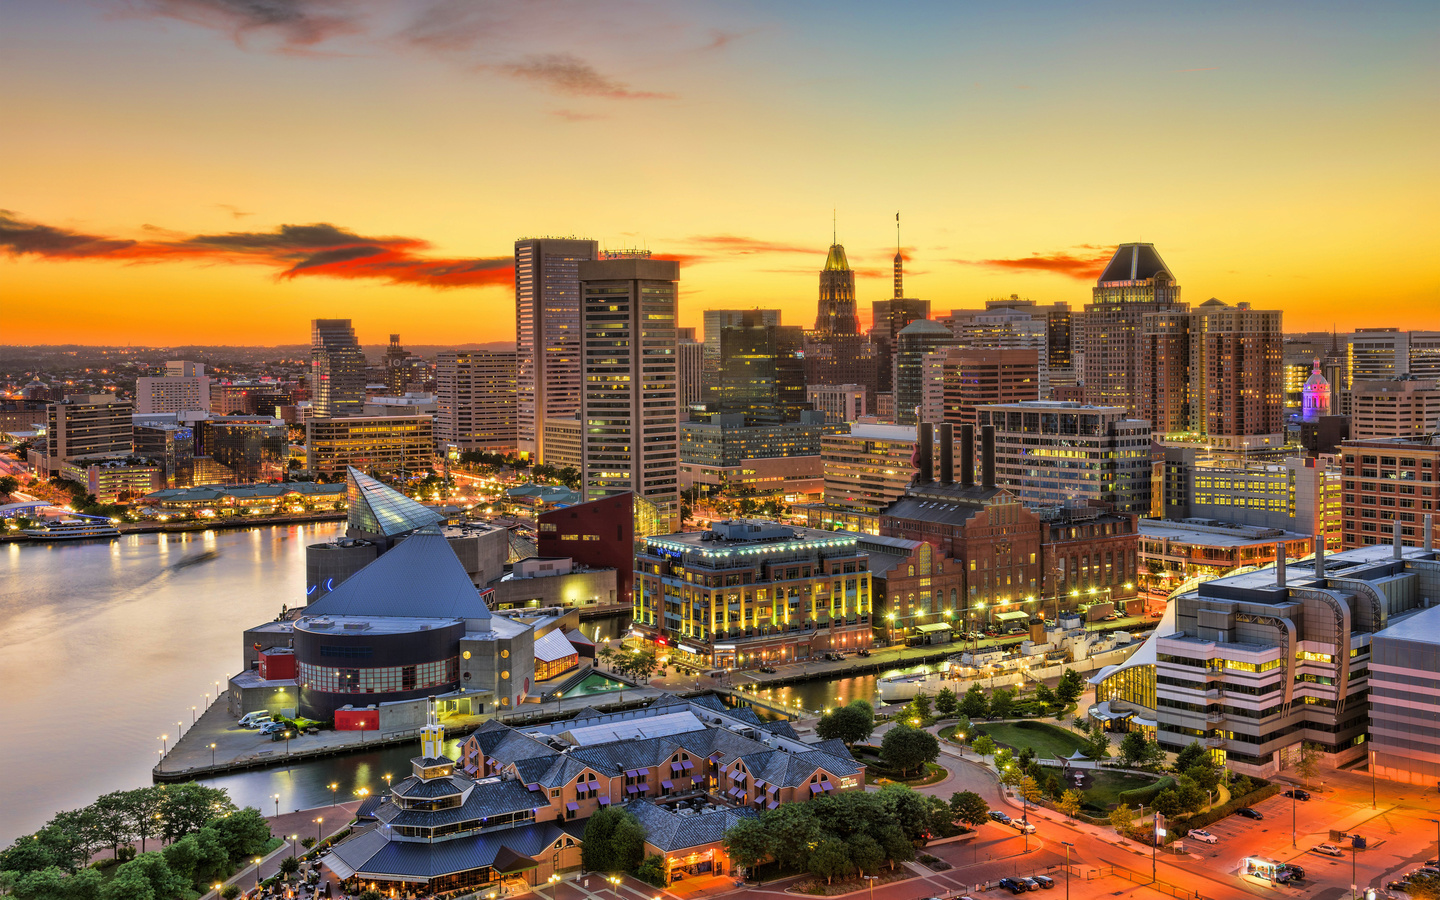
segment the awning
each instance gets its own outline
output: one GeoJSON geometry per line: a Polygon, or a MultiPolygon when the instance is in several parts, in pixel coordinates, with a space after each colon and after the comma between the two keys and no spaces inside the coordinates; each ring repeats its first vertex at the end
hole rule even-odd
{"type": "Polygon", "coordinates": [[[643,774],[645,770],[635,769],[630,770],[626,770],[624,774],[628,777],[635,777],[639,776],[643,774]]]}
{"type": "Polygon", "coordinates": [[[1012,611],[997,614],[995,618],[1001,621],[1010,621],[1027,620],[1030,618],[1029,614],[1023,611],[1012,611]]]}
{"type": "Polygon", "coordinates": [[[670,766],[672,773],[679,772],[683,770],[683,765],[679,762],[672,762],[670,766]]]}
{"type": "Polygon", "coordinates": [[[766,782],[760,779],[757,779],[754,784],[755,789],[761,789],[766,786],[766,782]]]}
{"type": "Polygon", "coordinates": [[[770,801],[766,806],[767,809],[774,809],[778,807],[778,802],[774,801],[770,801]]]}
{"type": "Polygon", "coordinates": [[[934,624],[921,625],[916,628],[917,632],[926,633],[947,632],[953,630],[952,625],[945,623],[936,623],[934,624]]]}
{"type": "Polygon", "coordinates": [[[669,780],[665,780],[661,782],[661,786],[666,789],[672,789],[674,784],[669,780]]]}
{"type": "Polygon", "coordinates": [[[826,791],[829,791],[833,789],[832,783],[827,780],[821,782],[821,788],[826,791]]]}
{"type": "Polygon", "coordinates": [[[687,772],[693,768],[693,762],[689,760],[685,760],[681,765],[687,772]]]}
{"type": "Polygon", "coordinates": [[[603,796],[599,798],[599,805],[604,806],[610,805],[611,799],[607,796],[603,796]]]}
{"type": "Polygon", "coordinates": [[[822,789],[819,784],[811,784],[809,787],[811,794],[818,794],[822,789]]]}
{"type": "Polygon", "coordinates": [[[730,797],[737,797],[741,795],[742,791],[739,787],[733,787],[727,792],[730,797]]]}
{"type": "Polygon", "coordinates": [[[732,780],[738,783],[743,783],[746,779],[747,775],[743,772],[736,772],[732,774],[732,780]]]}
{"type": "Polygon", "coordinates": [[[636,785],[630,785],[626,787],[626,794],[633,794],[639,792],[640,788],[636,785]]]}
{"type": "Polygon", "coordinates": [[[578,811],[579,807],[578,802],[567,802],[566,806],[567,810],[572,811],[578,811]]]}

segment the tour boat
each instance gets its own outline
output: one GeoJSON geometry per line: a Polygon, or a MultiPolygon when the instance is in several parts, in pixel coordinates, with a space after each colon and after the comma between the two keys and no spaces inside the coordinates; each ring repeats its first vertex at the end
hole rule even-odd
{"type": "Polygon", "coordinates": [[[69,519],[59,520],[34,528],[23,529],[23,533],[34,540],[49,541],[92,539],[107,539],[119,537],[120,533],[108,519],[95,517],[83,519],[69,519]]]}

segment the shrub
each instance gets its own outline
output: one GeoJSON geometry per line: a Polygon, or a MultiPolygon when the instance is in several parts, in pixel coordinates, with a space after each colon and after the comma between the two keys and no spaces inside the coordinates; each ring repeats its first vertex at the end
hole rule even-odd
{"type": "Polygon", "coordinates": [[[229,884],[224,887],[221,892],[221,897],[225,900],[234,900],[239,896],[241,889],[237,884],[229,884]]]}
{"type": "Polygon", "coordinates": [[[1232,797],[1230,801],[1206,811],[1195,814],[1174,825],[1170,833],[1175,837],[1183,837],[1192,829],[1204,827],[1234,813],[1242,807],[1252,805],[1279,793],[1280,787],[1260,781],[1261,786],[1244,795],[1232,797]]]}
{"type": "Polygon", "coordinates": [[[1176,780],[1172,777],[1167,776],[1150,785],[1121,792],[1119,796],[1121,802],[1137,806],[1143,805],[1150,806],[1158,795],[1166,789],[1172,789],[1176,787],[1176,780]]]}

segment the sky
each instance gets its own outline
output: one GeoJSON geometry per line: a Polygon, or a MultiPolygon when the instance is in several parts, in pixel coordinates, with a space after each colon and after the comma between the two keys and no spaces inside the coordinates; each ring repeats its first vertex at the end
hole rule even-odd
{"type": "Polygon", "coordinates": [[[590,236],[609,249],[640,247],[681,261],[681,324],[699,326],[703,308],[780,307],[787,325],[813,323],[819,271],[834,230],[855,268],[862,317],[889,295],[898,210],[908,294],[943,312],[1010,295],[1083,307],[1105,259],[1119,242],[1154,242],[1193,306],[1211,297],[1284,311],[1287,332],[1365,327],[1440,328],[1440,5],[1418,3],[934,3],[426,0],[9,0],[0,11],[0,123],[0,344],[301,344],[313,317],[350,317],[366,344],[397,331],[411,344],[486,342],[513,338],[512,243],[523,236],[590,236]]]}

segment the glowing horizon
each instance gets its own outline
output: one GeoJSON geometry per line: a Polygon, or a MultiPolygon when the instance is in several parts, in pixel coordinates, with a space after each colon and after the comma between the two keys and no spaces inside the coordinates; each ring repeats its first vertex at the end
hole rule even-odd
{"type": "Polygon", "coordinates": [[[350,317],[365,344],[399,331],[408,344],[485,343],[513,339],[512,241],[532,234],[583,234],[610,248],[640,246],[681,262],[681,325],[700,327],[703,308],[780,307],[787,324],[810,325],[835,210],[865,322],[873,301],[890,298],[896,210],[901,210],[907,296],[928,300],[935,315],[1010,295],[1083,309],[1100,268],[1118,243],[1155,243],[1192,307],[1210,298],[1284,311],[1286,332],[1440,327],[1440,186],[1434,45],[1440,14],[1424,3],[1376,6],[995,8],[923,3],[887,11],[861,4],[701,5],[629,0],[604,10],[552,0],[524,4],[297,0],[276,18],[229,0],[95,0],[63,10],[39,1],[14,5],[1,70],[14,86],[1,160],[12,176],[0,201],[0,344],[304,344],[312,317],[350,317]]]}

